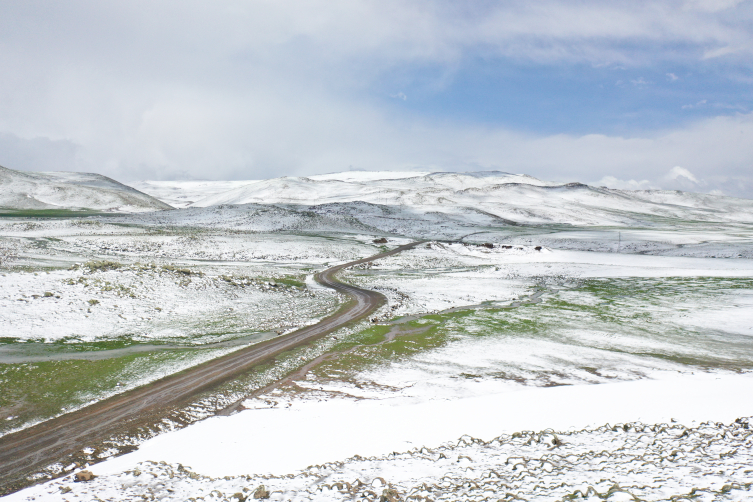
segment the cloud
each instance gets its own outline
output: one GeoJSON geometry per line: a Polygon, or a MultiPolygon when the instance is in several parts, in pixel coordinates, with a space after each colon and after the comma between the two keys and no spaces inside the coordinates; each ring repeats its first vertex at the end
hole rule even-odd
{"type": "Polygon", "coordinates": [[[598,186],[605,186],[609,188],[624,190],[678,190],[739,197],[750,198],[753,193],[753,177],[740,177],[734,178],[711,175],[707,178],[700,179],[687,169],[680,166],[675,166],[664,175],[652,180],[646,179],[639,181],[633,179],[625,180],[612,176],[607,176],[591,184],[598,186]]]}
{"type": "Polygon", "coordinates": [[[637,181],[633,179],[627,180],[619,179],[613,176],[606,176],[592,184],[596,186],[605,186],[609,188],[623,190],[641,190],[658,189],[658,186],[648,180],[643,180],[637,181]]]}
{"type": "Polygon", "coordinates": [[[664,178],[666,181],[675,182],[689,182],[699,186],[700,183],[696,177],[688,170],[684,168],[679,166],[674,166],[664,178]]]}
{"type": "Polygon", "coordinates": [[[707,104],[707,100],[703,99],[694,104],[687,104],[682,106],[682,109],[690,109],[697,108],[703,106],[707,104]]]}
{"type": "Polygon", "coordinates": [[[680,78],[673,73],[666,73],[667,78],[668,76],[669,81],[671,81],[673,82],[679,79],[680,78]]]}
{"type": "Polygon", "coordinates": [[[709,12],[716,12],[733,8],[745,0],[690,0],[685,2],[685,9],[694,9],[709,12]]]}
{"type": "Polygon", "coordinates": [[[746,50],[746,46],[736,46],[738,47],[730,46],[724,46],[726,47],[721,47],[704,51],[703,55],[703,59],[711,59],[720,57],[739,52],[746,50]]]}
{"type": "Polygon", "coordinates": [[[22,170],[51,171],[75,171],[77,167],[77,155],[81,146],[66,140],[53,140],[43,137],[35,137],[28,140],[9,133],[0,133],[0,165],[22,170]]]}
{"type": "Polygon", "coordinates": [[[660,131],[633,131],[629,134],[545,134],[446,119],[420,113],[389,98],[394,89],[405,89],[393,97],[412,106],[420,101],[408,87],[418,73],[432,73],[437,88],[451,80],[458,68],[480,59],[506,58],[529,65],[622,67],[634,72],[667,63],[681,67],[701,63],[704,51],[725,47],[743,47],[732,55],[743,69],[753,67],[746,57],[753,13],[749,2],[715,11],[709,2],[684,3],[673,0],[644,3],[608,1],[477,2],[370,0],[312,0],[295,5],[269,0],[99,2],[92,0],[43,4],[32,1],[6,1],[0,21],[0,66],[4,71],[0,91],[0,119],[0,163],[12,168],[91,170],[122,179],[195,177],[243,179],[342,170],[352,165],[367,169],[506,169],[553,179],[646,179],[680,164],[702,178],[711,172],[742,180],[751,169],[753,127],[750,113],[705,119],[660,131]]]}
{"type": "MultiPolygon", "coordinates": [[[[530,174],[541,178],[564,181],[589,181],[611,176],[618,179],[654,180],[656,174],[680,165],[700,179],[726,175],[722,190],[728,194],[753,198],[750,182],[753,164],[753,113],[698,120],[683,127],[637,135],[571,134],[533,135],[504,128],[431,120],[357,101],[347,101],[324,94],[319,96],[284,94],[259,86],[249,95],[242,93],[217,98],[186,91],[157,99],[133,118],[131,124],[124,116],[117,136],[108,128],[88,126],[84,117],[71,116],[71,125],[86,131],[83,143],[76,144],[55,138],[5,141],[1,153],[21,158],[21,152],[32,151],[34,142],[67,147],[61,157],[68,159],[64,167],[99,172],[122,180],[183,178],[248,179],[286,175],[304,175],[345,170],[351,165],[370,170],[388,169],[465,170],[493,169],[530,174]]],[[[22,167],[0,159],[9,168],[22,167]]],[[[39,165],[52,169],[49,159],[39,165]]]]}

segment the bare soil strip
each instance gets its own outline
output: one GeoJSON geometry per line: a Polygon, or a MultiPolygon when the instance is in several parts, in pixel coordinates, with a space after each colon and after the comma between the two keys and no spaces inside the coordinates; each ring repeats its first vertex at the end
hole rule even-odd
{"type": "Polygon", "coordinates": [[[196,396],[245,373],[255,366],[271,359],[280,353],[308,343],[348,324],[366,317],[387,301],[382,294],[339,282],[334,276],[342,269],[396,254],[420,244],[415,242],[370,257],[329,268],[315,276],[318,282],[350,297],[351,301],[338,311],[314,325],[303,328],[286,335],[259,343],[135,389],[120,394],[86,407],[0,438],[0,495],[12,492],[28,484],[27,478],[44,467],[61,460],[88,445],[134,429],[145,420],[152,421],[189,402],[196,396]]]}

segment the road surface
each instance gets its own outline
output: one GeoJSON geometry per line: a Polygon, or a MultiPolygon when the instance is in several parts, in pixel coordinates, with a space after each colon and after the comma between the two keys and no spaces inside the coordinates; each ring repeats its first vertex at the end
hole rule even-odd
{"type": "Polygon", "coordinates": [[[310,342],[347,324],[364,318],[383,304],[385,297],[379,293],[338,282],[335,276],[342,269],[392,255],[415,246],[420,242],[415,242],[369,257],[330,268],[314,276],[318,282],[350,297],[351,301],[335,313],[316,324],[298,330],[289,334],[259,343],[143,386],[112,397],[89,406],[0,438],[0,495],[14,491],[26,484],[26,477],[90,445],[135,428],[145,421],[152,421],[191,401],[195,396],[241,375],[260,363],[267,361],[285,351],[310,342]]]}

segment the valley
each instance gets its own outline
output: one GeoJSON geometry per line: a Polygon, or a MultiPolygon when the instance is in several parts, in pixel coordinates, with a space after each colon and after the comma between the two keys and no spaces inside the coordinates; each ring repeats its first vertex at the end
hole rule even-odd
{"type": "Polygon", "coordinates": [[[753,387],[753,262],[753,200],[679,192],[613,190],[573,183],[563,185],[505,173],[350,173],[244,182],[143,182],[133,186],[174,209],[138,212],[76,206],[78,213],[10,212],[0,220],[0,385],[0,451],[16,437],[60,423],[159,386],[305,334],[267,359],[234,365],[229,375],[184,386],[192,392],[153,400],[158,406],[138,420],[97,432],[58,435],[73,446],[53,462],[40,462],[28,480],[6,484],[7,500],[101,498],[219,497],[248,496],[262,483],[276,500],[339,500],[394,489],[404,497],[428,497],[434,500],[477,500],[485,490],[509,492],[527,500],[561,499],[576,493],[658,500],[695,492],[710,500],[749,490],[750,403],[744,397],[753,387]],[[305,335],[350,308],[352,291],[372,291],[374,312],[363,311],[344,324],[305,335]],[[682,478],[661,473],[634,475],[647,461],[684,470],[682,478]],[[72,473],[86,467],[98,476],[91,482],[71,483],[72,473]],[[712,457],[677,441],[679,433],[707,449],[714,437],[712,457]],[[326,269],[342,283],[333,290],[316,281],[326,269]],[[541,481],[535,488],[517,471],[524,466],[541,481]],[[612,452],[609,464],[588,451],[612,452]]]}

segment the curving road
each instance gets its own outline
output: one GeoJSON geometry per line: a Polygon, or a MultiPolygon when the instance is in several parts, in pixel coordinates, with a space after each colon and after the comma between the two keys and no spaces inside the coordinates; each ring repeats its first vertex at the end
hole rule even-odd
{"type": "Polygon", "coordinates": [[[337,312],[315,324],[285,335],[256,344],[181,372],[12,434],[0,437],[0,496],[22,487],[27,476],[80,450],[84,447],[137,427],[140,423],[164,416],[170,411],[188,402],[198,394],[237,377],[260,363],[267,361],[280,353],[310,342],[349,323],[364,318],[384,303],[385,297],[379,293],[362,289],[339,282],[334,276],[342,269],[392,255],[420,244],[415,242],[367,258],[332,267],[316,275],[315,279],[323,285],[349,296],[352,300],[337,312]]]}

